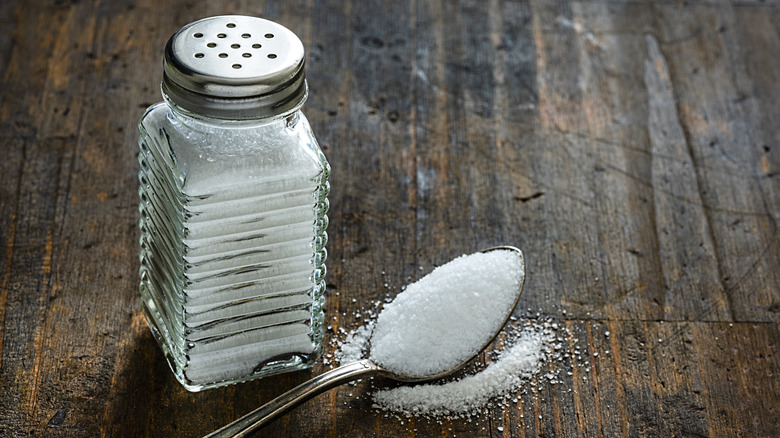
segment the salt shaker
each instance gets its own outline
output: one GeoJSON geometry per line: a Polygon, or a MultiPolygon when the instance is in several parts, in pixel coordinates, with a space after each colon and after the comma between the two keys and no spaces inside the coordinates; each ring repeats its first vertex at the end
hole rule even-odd
{"type": "Polygon", "coordinates": [[[330,168],[301,109],[308,93],[304,70],[304,47],[289,29],[268,20],[245,16],[217,16],[193,22],[172,35],[165,48],[162,87],[164,101],[149,108],[139,122],[140,202],[140,291],[146,320],[178,380],[192,392],[288,371],[310,367],[322,352],[326,230],[330,168]]]}

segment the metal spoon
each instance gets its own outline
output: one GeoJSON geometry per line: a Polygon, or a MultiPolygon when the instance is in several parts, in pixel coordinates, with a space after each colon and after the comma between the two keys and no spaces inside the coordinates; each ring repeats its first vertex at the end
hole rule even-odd
{"type": "MultiPolygon", "coordinates": [[[[449,375],[459,370],[485,349],[495,338],[509,319],[518,303],[524,284],[525,275],[523,275],[512,309],[505,315],[504,322],[492,336],[485,343],[474,356],[468,358],[453,368],[436,374],[416,376],[399,374],[388,370],[376,364],[369,359],[365,359],[344,365],[326,372],[288,391],[255,410],[210,434],[204,438],[229,437],[245,437],[307,400],[327,390],[345,383],[367,376],[379,376],[402,382],[413,383],[438,379],[449,375]]],[[[521,270],[525,273],[525,264],[522,252],[517,248],[510,246],[499,246],[480,251],[484,253],[497,250],[508,250],[515,251],[520,255],[521,270]]]]}

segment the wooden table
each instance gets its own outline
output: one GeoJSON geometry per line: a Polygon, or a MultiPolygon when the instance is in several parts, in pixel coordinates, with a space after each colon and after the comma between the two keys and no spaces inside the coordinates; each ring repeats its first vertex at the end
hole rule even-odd
{"type": "Polygon", "coordinates": [[[773,1],[310,1],[258,2],[112,1],[0,1],[0,120],[2,144],[0,203],[0,436],[201,436],[329,367],[191,394],[175,381],[142,318],[137,288],[138,244],[136,121],[146,107],[159,100],[162,47],[173,32],[193,19],[225,13],[255,14],[282,23],[298,34],[307,48],[310,97],[305,110],[333,168],[329,236],[326,353],[333,353],[334,330],[360,327],[355,311],[398,293],[402,285],[458,255],[498,244],[512,244],[524,249],[529,269],[519,319],[549,318],[567,329],[564,350],[580,349],[590,367],[568,360],[546,364],[542,372],[559,371],[559,384],[539,380],[506,409],[494,403],[473,420],[399,420],[372,409],[367,383],[330,391],[269,426],[259,436],[319,437],[402,436],[780,436],[780,85],[780,3],[773,1]]]}

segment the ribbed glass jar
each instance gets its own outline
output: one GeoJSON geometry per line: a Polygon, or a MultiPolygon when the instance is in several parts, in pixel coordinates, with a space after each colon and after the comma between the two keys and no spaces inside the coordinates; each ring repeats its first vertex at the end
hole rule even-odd
{"type": "Polygon", "coordinates": [[[139,122],[140,204],[140,288],[146,319],[178,380],[189,390],[195,391],[311,366],[321,354],[328,199],[330,168],[300,108],[306,96],[304,80],[302,98],[275,114],[269,111],[265,102],[240,112],[241,117],[226,118],[224,108],[230,109],[229,100],[223,99],[216,110],[206,102],[199,113],[183,108],[169,89],[177,84],[163,86],[165,101],[149,108],[139,122]]]}

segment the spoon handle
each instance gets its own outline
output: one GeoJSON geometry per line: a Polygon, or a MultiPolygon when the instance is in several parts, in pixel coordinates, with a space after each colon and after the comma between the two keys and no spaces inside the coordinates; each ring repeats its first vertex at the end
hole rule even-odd
{"type": "Polygon", "coordinates": [[[307,400],[333,387],[349,382],[367,374],[375,374],[382,372],[380,368],[368,359],[364,359],[335,368],[297,386],[231,423],[211,433],[203,438],[245,437],[307,400]]]}

